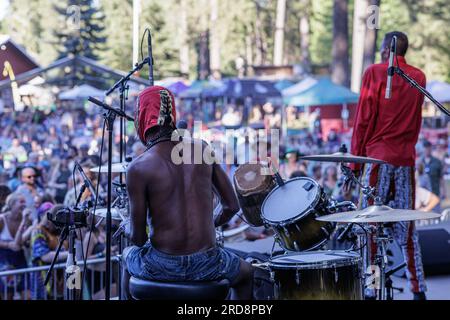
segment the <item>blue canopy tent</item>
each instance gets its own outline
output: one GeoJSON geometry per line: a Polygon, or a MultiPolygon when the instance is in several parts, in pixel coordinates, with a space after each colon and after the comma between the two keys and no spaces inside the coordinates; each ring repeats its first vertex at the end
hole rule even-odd
{"type": "Polygon", "coordinates": [[[309,106],[330,105],[334,105],[354,103],[358,102],[359,95],[353,92],[346,87],[335,84],[328,78],[322,78],[302,92],[292,95],[284,96],[284,102],[289,105],[298,106],[309,106]]]}
{"type": "Polygon", "coordinates": [[[284,79],[282,80],[276,81],[274,85],[277,90],[281,91],[294,85],[295,83],[295,82],[290,80],[284,79]]]}
{"type": "Polygon", "coordinates": [[[223,95],[231,99],[242,99],[251,98],[252,103],[257,103],[262,104],[271,101],[277,103],[278,101],[281,102],[281,94],[279,90],[277,90],[272,82],[268,81],[252,79],[229,79],[226,83],[226,88],[224,91],[223,95]]]}
{"type": "Polygon", "coordinates": [[[204,93],[209,91],[206,90],[212,90],[216,88],[220,87],[223,85],[222,81],[214,80],[209,81],[207,80],[196,80],[185,90],[179,94],[179,97],[183,99],[191,99],[204,98],[208,98],[208,96],[204,93]]]}
{"type": "MultiPolygon", "coordinates": [[[[307,78],[295,85],[283,91],[283,100],[285,104],[298,107],[302,106],[305,107],[305,112],[309,113],[310,107],[323,106],[331,106],[342,105],[342,110],[340,115],[331,117],[334,118],[342,118],[342,121],[344,129],[348,129],[349,110],[347,107],[348,104],[358,103],[359,95],[353,92],[346,87],[335,84],[327,77],[317,79],[307,78]]],[[[284,132],[288,132],[285,123],[283,127],[284,132]]],[[[333,113],[331,109],[326,113],[333,113]]],[[[339,112],[337,109],[334,113],[339,112]]]]}
{"type": "Polygon", "coordinates": [[[183,81],[177,81],[167,86],[168,89],[176,96],[180,94],[189,88],[183,81]]]}

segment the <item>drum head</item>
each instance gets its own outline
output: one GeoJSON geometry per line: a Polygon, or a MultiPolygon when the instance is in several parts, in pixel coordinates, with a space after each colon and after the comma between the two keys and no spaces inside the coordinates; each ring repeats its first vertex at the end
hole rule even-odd
{"type": "Polygon", "coordinates": [[[234,181],[237,192],[242,195],[245,196],[252,194],[258,193],[267,189],[270,185],[272,181],[272,177],[270,174],[266,174],[268,168],[259,163],[255,164],[251,164],[247,163],[239,166],[234,175],[234,181]]]}
{"type": "Polygon", "coordinates": [[[262,205],[262,218],[270,223],[277,223],[292,219],[308,211],[310,207],[314,207],[318,200],[320,195],[320,187],[312,178],[301,177],[286,181],[285,185],[277,187],[271,191],[265,199],[262,205]]]}
{"type": "Polygon", "coordinates": [[[279,269],[318,269],[351,265],[355,264],[361,260],[360,256],[356,252],[336,251],[314,251],[310,252],[295,253],[274,257],[269,261],[269,265],[274,268],[279,269]]]}

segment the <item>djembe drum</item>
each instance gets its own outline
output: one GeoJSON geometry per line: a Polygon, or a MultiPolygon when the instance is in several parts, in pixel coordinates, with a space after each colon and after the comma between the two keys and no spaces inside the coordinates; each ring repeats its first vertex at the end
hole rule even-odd
{"type": "Polygon", "coordinates": [[[242,211],[246,221],[249,224],[256,227],[264,225],[264,223],[261,217],[261,206],[265,198],[268,194],[276,185],[268,167],[260,163],[252,164],[247,163],[239,166],[234,175],[234,184],[242,211]]]}

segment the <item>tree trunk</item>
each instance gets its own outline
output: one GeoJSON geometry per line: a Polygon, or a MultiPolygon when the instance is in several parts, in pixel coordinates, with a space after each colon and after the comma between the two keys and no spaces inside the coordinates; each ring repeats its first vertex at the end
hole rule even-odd
{"type": "Polygon", "coordinates": [[[201,33],[199,38],[198,47],[198,79],[202,80],[206,80],[209,77],[210,73],[209,49],[209,32],[208,30],[201,33]]]}
{"type": "MultiPolygon", "coordinates": [[[[370,26],[366,23],[366,32],[364,41],[364,45],[363,68],[364,72],[369,66],[375,62],[376,48],[378,30],[376,27],[370,26]]],[[[376,6],[379,8],[380,4],[380,0],[369,0],[369,4],[376,6]]],[[[375,14],[374,12],[368,12],[368,16],[375,14]]]]}
{"type": "Polygon", "coordinates": [[[210,46],[211,44],[210,53],[210,65],[213,78],[217,79],[221,79],[220,48],[220,42],[218,29],[217,25],[218,15],[218,0],[211,0],[210,5],[211,3],[210,14],[210,46]]]}
{"type": "Polygon", "coordinates": [[[262,30],[263,27],[261,19],[261,9],[258,4],[254,4],[256,5],[256,10],[255,31],[255,40],[256,44],[255,61],[255,65],[261,65],[265,64],[266,52],[265,44],[263,39],[262,30]]]}
{"type": "Polygon", "coordinates": [[[180,0],[180,27],[178,37],[179,35],[180,45],[179,57],[180,63],[180,71],[183,76],[189,76],[190,67],[189,50],[189,46],[187,36],[188,32],[187,11],[186,0],[180,0]]]}
{"type": "Polygon", "coordinates": [[[273,60],[274,65],[279,66],[283,64],[283,60],[284,30],[285,26],[286,4],[286,0],[277,0],[276,23],[276,27],[274,41],[274,62],[273,60]]]}
{"type": "Polygon", "coordinates": [[[333,13],[333,33],[332,62],[332,70],[331,74],[333,82],[348,87],[350,86],[349,75],[349,65],[348,42],[348,0],[334,0],[333,13]]]}
{"type": "Polygon", "coordinates": [[[251,36],[247,34],[245,38],[246,48],[246,55],[245,75],[248,75],[250,70],[253,65],[253,49],[252,38],[251,36]]]}
{"type": "Polygon", "coordinates": [[[301,55],[301,64],[305,73],[310,73],[311,71],[311,64],[309,47],[310,45],[310,24],[308,15],[304,14],[301,15],[299,22],[300,39],[301,55]]]}
{"type": "Polygon", "coordinates": [[[352,55],[352,62],[351,85],[351,89],[355,92],[359,92],[360,87],[363,69],[363,62],[364,48],[366,25],[366,11],[368,4],[368,0],[355,0],[354,10],[353,27],[352,55]]]}

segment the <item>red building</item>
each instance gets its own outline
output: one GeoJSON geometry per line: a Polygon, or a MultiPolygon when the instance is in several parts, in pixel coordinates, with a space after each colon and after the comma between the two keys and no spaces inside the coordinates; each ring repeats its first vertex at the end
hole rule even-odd
{"type": "Polygon", "coordinates": [[[7,35],[0,35],[0,66],[2,70],[0,74],[0,81],[9,78],[9,75],[5,75],[3,71],[5,67],[5,63],[8,62],[11,66],[13,71],[16,76],[22,73],[39,67],[35,60],[26,52],[24,48],[16,43],[7,35]]]}

